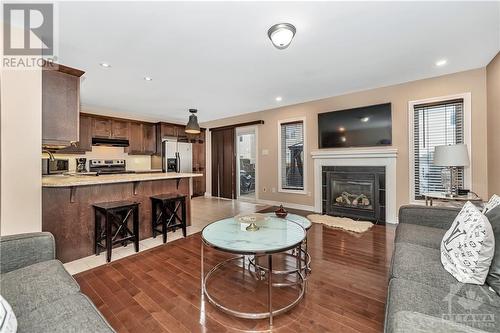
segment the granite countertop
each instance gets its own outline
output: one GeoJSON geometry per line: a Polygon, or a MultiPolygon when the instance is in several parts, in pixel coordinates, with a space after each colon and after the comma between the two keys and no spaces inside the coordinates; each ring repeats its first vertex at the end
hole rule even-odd
{"type": "Polygon", "coordinates": [[[129,182],[150,181],[172,179],[198,177],[203,176],[202,174],[192,173],[161,173],[156,172],[152,173],[121,174],[91,176],[65,175],[43,176],[42,179],[42,187],[65,187],[82,186],[97,185],[129,182]]]}

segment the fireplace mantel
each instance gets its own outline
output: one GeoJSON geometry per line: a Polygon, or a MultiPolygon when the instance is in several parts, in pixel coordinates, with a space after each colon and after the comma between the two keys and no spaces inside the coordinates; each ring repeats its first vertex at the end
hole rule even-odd
{"type": "Polygon", "coordinates": [[[313,159],[332,158],[397,158],[397,149],[390,147],[375,147],[373,148],[346,148],[334,149],[316,150],[311,153],[313,159]]]}
{"type": "Polygon", "coordinates": [[[392,147],[374,147],[372,148],[347,148],[316,150],[311,153],[314,163],[314,184],[315,212],[322,212],[322,166],[386,166],[386,223],[397,223],[396,190],[396,173],[397,149],[392,147]]]}

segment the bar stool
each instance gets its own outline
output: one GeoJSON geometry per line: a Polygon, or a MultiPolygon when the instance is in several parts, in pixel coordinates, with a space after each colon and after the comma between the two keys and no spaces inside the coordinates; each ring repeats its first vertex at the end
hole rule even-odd
{"type": "Polygon", "coordinates": [[[116,201],[114,202],[107,202],[94,204],[95,214],[95,254],[99,255],[102,249],[106,249],[106,261],[110,263],[113,245],[120,243],[125,247],[129,241],[134,241],[135,252],[139,252],[139,203],[128,201],[116,201]],[[132,230],[128,227],[130,218],[132,216],[132,230]]]}
{"type": "Polygon", "coordinates": [[[174,233],[177,228],[182,228],[183,236],[186,237],[186,195],[168,194],[162,194],[150,197],[152,205],[152,230],[153,238],[156,238],[157,233],[161,233],[163,237],[163,243],[166,243],[167,239],[167,231],[173,229],[174,233]],[[181,211],[181,215],[179,218],[179,208],[181,211]],[[157,229],[161,225],[161,230],[157,229]]]}

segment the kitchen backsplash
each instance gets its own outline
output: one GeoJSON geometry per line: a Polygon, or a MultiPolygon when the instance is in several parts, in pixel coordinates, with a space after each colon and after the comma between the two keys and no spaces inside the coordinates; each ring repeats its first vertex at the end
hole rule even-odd
{"type": "Polygon", "coordinates": [[[88,159],[126,159],[126,164],[127,170],[132,170],[136,171],[149,170],[151,169],[151,156],[147,155],[129,155],[125,152],[123,147],[111,147],[93,146],[92,151],[84,154],[54,154],[56,158],[64,158],[69,160],[69,171],[71,172],[76,170],[76,158],[83,157],[87,158],[87,171],[88,169],[88,159]]]}

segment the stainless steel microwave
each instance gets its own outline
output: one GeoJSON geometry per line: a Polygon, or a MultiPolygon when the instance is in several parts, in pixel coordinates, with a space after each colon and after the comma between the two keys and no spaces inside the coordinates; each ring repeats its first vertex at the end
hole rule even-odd
{"type": "Polygon", "coordinates": [[[46,158],[42,158],[42,175],[47,175],[58,174],[67,173],[69,170],[69,160],[67,159],[55,159],[51,161],[50,159],[46,158]]]}

